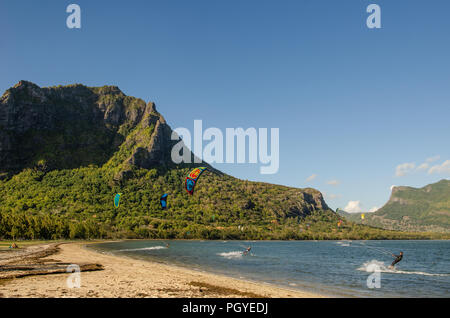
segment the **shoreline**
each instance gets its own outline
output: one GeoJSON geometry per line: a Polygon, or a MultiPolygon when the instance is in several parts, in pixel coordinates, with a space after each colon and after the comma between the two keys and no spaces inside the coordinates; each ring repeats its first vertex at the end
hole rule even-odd
{"type": "MultiPolygon", "coordinates": [[[[235,280],[240,282],[243,284],[252,284],[266,286],[266,287],[293,293],[309,294],[313,296],[303,297],[298,298],[337,298],[342,296],[324,292],[318,292],[292,288],[288,286],[279,285],[272,283],[249,279],[251,278],[241,277],[241,278],[208,270],[202,269],[198,267],[194,268],[168,262],[164,260],[154,259],[142,259],[136,256],[118,255],[108,251],[102,251],[92,248],[87,247],[87,245],[95,244],[110,243],[111,241],[99,242],[84,244],[81,248],[104,255],[108,255],[120,258],[128,259],[132,262],[137,261],[148,262],[170,267],[182,271],[188,271],[193,273],[204,274],[214,276],[218,276],[227,279],[235,280]]],[[[154,239],[154,241],[162,241],[159,239],[154,239]]],[[[265,297],[267,296],[258,295],[258,297],[265,297]]],[[[206,240],[198,240],[202,242],[206,240]]],[[[128,239],[122,241],[129,241],[128,239]]],[[[119,241],[113,241],[116,242],[121,242],[119,241]]]]}
{"type": "Polygon", "coordinates": [[[114,255],[86,248],[87,245],[100,242],[71,242],[56,244],[54,253],[45,256],[45,250],[49,245],[39,245],[38,252],[43,253],[43,257],[31,259],[32,263],[60,265],[80,264],[81,270],[81,288],[68,288],[66,282],[70,273],[61,272],[32,274],[26,277],[0,280],[0,297],[64,297],[77,298],[81,297],[108,298],[124,297],[129,298],[139,297],[162,298],[206,298],[210,297],[225,298],[240,298],[244,297],[259,298],[322,298],[327,296],[321,294],[285,288],[265,283],[239,279],[217,274],[185,268],[180,266],[114,255]]]}

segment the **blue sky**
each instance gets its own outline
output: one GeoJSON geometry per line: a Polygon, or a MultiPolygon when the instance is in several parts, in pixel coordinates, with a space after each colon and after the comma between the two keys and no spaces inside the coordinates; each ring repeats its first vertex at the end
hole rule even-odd
{"type": "Polygon", "coordinates": [[[0,90],[4,91],[23,78],[42,86],[81,83],[91,86],[116,85],[126,94],[154,102],[173,128],[182,127],[193,129],[193,119],[202,119],[204,127],[280,128],[280,169],[276,175],[260,175],[258,165],[218,164],[217,168],[242,179],[256,180],[298,187],[314,187],[323,192],[329,206],[344,208],[351,201],[356,201],[354,210],[366,210],[383,205],[389,197],[391,185],[423,186],[450,176],[450,129],[450,18],[450,1],[331,1],[202,0],[182,1],[0,1],[0,90]],[[82,28],[77,30],[66,28],[66,6],[72,3],[80,5],[82,12],[82,28]],[[368,29],[366,8],[371,2],[381,6],[382,29],[368,29]],[[404,163],[403,169],[396,175],[396,167],[404,163]],[[427,166],[418,167],[431,157],[427,166]],[[311,175],[317,175],[313,180],[307,181],[311,175]]]}

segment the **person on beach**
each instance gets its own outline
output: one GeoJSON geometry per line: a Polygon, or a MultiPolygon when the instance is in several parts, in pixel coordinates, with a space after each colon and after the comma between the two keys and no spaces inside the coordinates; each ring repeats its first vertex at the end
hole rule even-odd
{"type": "Polygon", "coordinates": [[[399,252],[401,253],[398,255],[392,254],[393,257],[395,257],[395,259],[392,263],[390,267],[393,268],[394,268],[394,265],[398,263],[402,260],[403,256],[403,252],[399,252]]]}

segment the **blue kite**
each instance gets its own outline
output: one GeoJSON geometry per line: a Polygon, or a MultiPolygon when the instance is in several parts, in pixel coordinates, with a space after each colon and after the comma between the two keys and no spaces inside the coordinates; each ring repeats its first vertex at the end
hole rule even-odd
{"type": "Polygon", "coordinates": [[[114,198],[114,205],[117,209],[119,207],[120,203],[120,198],[122,194],[123,193],[117,193],[114,198]]]}
{"type": "Polygon", "coordinates": [[[167,200],[168,194],[166,193],[162,195],[160,199],[161,208],[163,209],[163,210],[167,208],[167,200]]]}

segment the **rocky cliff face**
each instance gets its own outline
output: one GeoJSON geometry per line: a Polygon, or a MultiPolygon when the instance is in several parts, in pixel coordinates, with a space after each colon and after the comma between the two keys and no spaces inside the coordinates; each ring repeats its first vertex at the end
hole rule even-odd
{"type": "Polygon", "coordinates": [[[450,232],[450,181],[445,179],[436,183],[428,185],[422,188],[416,188],[404,186],[393,187],[391,196],[385,205],[374,213],[366,214],[365,222],[370,225],[396,230],[415,231],[450,232]]]}
{"type": "Polygon", "coordinates": [[[170,154],[171,148],[174,142],[171,139],[172,130],[166,123],[163,117],[155,115],[152,112],[147,118],[144,124],[143,128],[154,127],[153,131],[147,144],[143,147],[138,147],[134,150],[132,156],[127,161],[128,164],[148,169],[160,165],[167,165],[170,161],[170,154]]]}
{"type": "Polygon", "coordinates": [[[147,168],[166,164],[169,160],[171,144],[175,142],[171,140],[171,130],[164,119],[157,111],[154,102],[146,104],[143,100],[127,96],[114,86],[91,88],[81,85],[73,85],[62,87],[41,88],[33,83],[22,81],[3,94],[0,100],[0,166],[1,172],[19,171],[24,168],[34,166],[41,161],[45,161],[52,168],[71,168],[92,164],[103,165],[125,141],[136,144],[138,138],[141,145],[132,150],[127,162],[138,167],[147,168]],[[134,133],[134,140],[126,140],[130,133],[139,127],[142,131],[152,129],[150,134],[134,133]]]}

